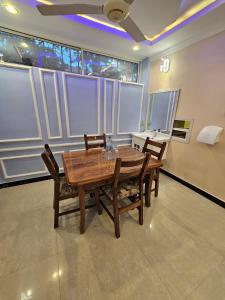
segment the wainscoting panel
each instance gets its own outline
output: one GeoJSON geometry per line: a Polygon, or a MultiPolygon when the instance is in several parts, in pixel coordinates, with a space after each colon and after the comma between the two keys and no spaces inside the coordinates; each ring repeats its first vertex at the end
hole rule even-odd
{"type": "Polygon", "coordinates": [[[111,134],[111,136],[114,132],[114,117],[115,115],[114,110],[115,106],[116,86],[116,81],[111,79],[105,79],[104,82],[104,132],[107,134],[111,134]]]}
{"type": "Polygon", "coordinates": [[[34,155],[18,156],[1,158],[1,165],[3,172],[4,178],[7,179],[23,178],[26,176],[31,176],[43,174],[46,174],[47,171],[45,166],[43,162],[40,158],[40,154],[32,154],[34,155]]]}
{"type": "Polygon", "coordinates": [[[55,71],[49,70],[39,69],[41,88],[43,104],[45,116],[47,131],[48,135],[48,139],[58,139],[62,138],[61,114],[60,110],[59,97],[58,87],[57,76],[55,71]]]}
{"type": "Polygon", "coordinates": [[[37,103],[35,87],[33,78],[32,67],[4,65],[0,67],[0,101],[1,99],[0,108],[0,143],[11,142],[15,142],[37,140],[41,140],[42,138],[41,128],[37,103]]]}
{"type": "Polygon", "coordinates": [[[65,109],[66,117],[67,133],[69,138],[82,137],[84,133],[91,134],[100,134],[100,79],[96,77],[75,75],[70,73],[63,73],[63,85],[65,109]]]}
{"type": "Polygon", "coordinates": [[[143,92],[143,85],[139,84],[120,82],[119,85],[118,111],[117,128],[117,134],[127,134],[140,131],[141,116],[142,112],[143,92]]]}
{"type": "Polygon", "coordinates": [[[5,63],[0,63],[0,184],[27,179],[44,176],[49,174],[41,158],[41,154],[45,142],[49,144],[59,164],[61,173],[63,172],[62,155],[63,151],[78,151],[84,149],[83,133],[98,134],[104,132],[111,136],[115,146],[131,145],[131,132],[139,130],[142,99],[143,85],[120,82],[116,80],[72,74],[67,72],[63,72],[5,63]]]}

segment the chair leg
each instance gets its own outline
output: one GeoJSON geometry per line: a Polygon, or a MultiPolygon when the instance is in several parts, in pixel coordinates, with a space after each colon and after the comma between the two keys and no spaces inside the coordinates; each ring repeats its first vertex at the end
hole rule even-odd
{"type": "Polygon", "coordinates": [[[159,185],[159,174],[160,170],[158,168],[156,171],[155,187],[155,197],[158,197],[159,185]]]}
{"type": "Polygon", "coordinates": [[[143,191],[142,191],[139,196],[140,201],[141,203],[139,209],[138,207],[139,215],[139,224],[142,225],[143,225],[143,204],[144,206],[143,201],[143,191]]]}
{"type": "Polygon", "coordinates": [[[150,175],[145,178],[145,205],[146,207],[150,207],[151,205],[151,194],[153,179],[154,175],[154,171],[152,168],[150,171],[150,175]]]}
{"type": "Polygon", "coordinates": [[[54,228],[58,228],[59,211],[59,201],[55,199],[54,204],[54,228]]]}
{"type": "Polygon", "coordinates": [[[138,208],[139,212],[139,225],[143,225],[143,204],[138,208]]]}
{"type": "Polygon", "coordinates": [[[115,234],[116,238],[120,238],[120,228],[119,219],[119,215],[115,217],[114,218],[114,222],[115,234]]]}
{"type": "Polygon", "coordinates": [[[55,195],[57,195],[56,191],[54,191],[53,200],[53,209],[55,209],[55,204],[57,196],[55,195]]]}
{"type": "Polygon", "coordinates": [[[114,218],[114,224],[115,234],[116,238],[120,238],[120,227],[119,212],[118,208],[117,199],[116,201],[114,197],[113,202],[114,218]]]}
{"type": "Polygon", "coordinates": [[[99,189],[96,189],[94,195],[95,193],[95,197],[98,213],[100,216],[102,213],[102,208],[100,202],[99,193],[99,189]]]}

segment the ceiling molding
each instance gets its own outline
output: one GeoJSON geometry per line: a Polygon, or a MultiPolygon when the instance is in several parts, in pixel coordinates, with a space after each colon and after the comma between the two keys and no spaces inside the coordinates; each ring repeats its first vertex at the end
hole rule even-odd
{"type": "MultiPolygon", "coordinates": [[[[218,7],[202,17],[168,36],[164,36],[162,40],[159,41],[150,47],[141,43],[139,51],[132,51],[135,44],[132,40],[116,35],[108,31],[97,30],[66,18],[58,17],[45,18],[40,15],[35,8],[37,0],[14,0],[13,2],[17,4],[18,9],[21,13],[16,16],[10,15],[5,11],[0,9],[0,25],[11,30],[22,33],[28,36],[35,36],[41,39],[51,40],[58,43],[71,46],[76,48],[80,48],[104,55],[135,62],[139,62],[147,57],[152,61],[163,55],[167,55],[180,50],[208,37],[225,29],[225,4],[218,7]]],[[[148,6],[152,0],[140,0],[148,6]]],[[[166,7],[169,7],[168,0],[160,0],[165,1],[166,7]]],[[[160,23],[161,14],[157,16],[160,23]]],[[[139,15],[140,21],[143,15],[139,15]]],[[[105,0],[94,0],[99,2],[105,0]]],[[[221,2],[225,0],[217,0],[221,2]]]]}
{"type": "Polygon", "coordinates": [[[202,34],[202,33],[188,39],[182,41],[171,47],[167,48],[167,49],[157,53],[158,54],[153,55],[149,57],[151,62],[153,62],[159,59],[164,56],[168,56],[179,51],[189,47],[202,41],[211,38],[216,35],[222,33],[224,30],[225,32],[225,26],[222,27],[222,29],[221,26],[217,28],[204,34],[202,34]]]}

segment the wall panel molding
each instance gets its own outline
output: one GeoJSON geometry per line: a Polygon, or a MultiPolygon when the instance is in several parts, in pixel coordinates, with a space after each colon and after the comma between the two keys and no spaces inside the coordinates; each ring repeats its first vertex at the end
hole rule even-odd
{"type": "Polygon", "coordinates": [[[34,80],[33,75],[32,67],[28,66],[19,65],[13,64],[4,63],[0,63],[0,67],[4,67],[16,69],[20,69],[27,70],[29,75],[29,79],[31,87],[32,97],[34,108],[36,123],[36,124],[38,131],[38,137],[20,138],[6,139],[2,139],[1,138],[0,143],[17,142],[33,141],[42,140],[42,134],[40,120],[38,108],[37,99],[35,88],[34,80]]]}
{"type": "MultiPolygon", "coordinates": [[[[0,153],[7,152],[11,152],[24,151],[31,150],[44,149],[44,145],[39,145],[41,146],[28,146],[20,147],[4,148],[0,148],[0,153]]],[[[68,143],[54,144],[50,144],[48,145],[52,148],[68,147],[77,146],[85,145],[85,143],[83,142],[76,142],[74,143],[68,143]]],[[[128,141],[132,139],[133,138],[129,137],[127,138],[122,138],[116,139],[118,138],[112,138],[112,141],[115,142],[119,142],[128,141]]],[[[79,149],[82,150],[84,149],[79,149]]],[[[0,158],[1,160],[1,156],[0,158]]]]}
{"type": "Polygon", "coordinates": [[[37,175],[42,174],[46,174],[48,172],[46,167],[43,162],[44,169],[43,170],[25,173],[18,174],[12,175],[8,175],[4,161],[7,160],[12,160],[24,158],[39,157],[40,157],[40,154],[31,154],[27,155],[16,156],[8,157],[4,157],[0,158],[0,162],[2,169],[4,178],[6,179],[10,179],[22,177],[37,175]]]}
{"type": "Polygon", "coordinates": [[[62,127],[61,116],[59,98],[59,94],[57,80],[57,75],[56,71],[44,69],[39,69],[40,82],[41,84],[42,98],[45,116],[45,118],[47,129],[48,139],[58,139],[62,138],[62,127]],[[49,117],[49,113],[47,104],[47,100],[45,86],[43,75],[45,73],[53,74],[54,86],[54,90],[56,107],[58,124],[59,135],[57,136],[52,136],[51,133],[49,117]]]}
{"type": "Polygon", "coordinates": [[[114,118],[115,108],[116,90],[116,81],[112,79],[104,79],[104,131],[107,135],[111,135],[114,134],[114,118]],[[107,95],[106,91],[107,87],[107,82],[111,82],[113,83],[113,87],[112,104],[112,109],[111,114],[112,122],[111,127],[112,125],[112,130],[111,132],[107,132],[107,95]]]}
{"type": "Polygon", "coordinates": [[[64,97],[65,113],[66,120],[67,136],[69,138],[76,138],[83,137],[83,135],[72,135],[71,132],[70,122],[69,115],[68,98],[68,94],[66,81],[66,77],[68,76],[76,78],[82,78],[90,80],[95,80],[97,85],[97,129],[96,135],[100,134],[100,78],[91,76],[80,75],[66,72],[62,72],[63,93],[64,97]]]}
{"type": "Polygon", "coordinates": [[[134,132],[130,131],[126,132],[120,131],[120,116],[121,98],[121,89],[123,85],[137,86],[142,87],[142,90],[140,102],[140,108],[138,126],[138,130],[136,131],[140,131],[141,124],[142,110],[143,101],[144,95],[144,85],[140,83],[131,83],[127,82],[119,81],[118,96],[118,106],[117,123],[117,134],[120,135],[131,134],[134,132]]]}
{"type": "Polygon", "coordinates": [[[0,148],[0,153],[3,152],[8,152],[19,151],[34,150],[38,149],[42,149],[45,147],[43,146],[21,146],[23,147],[18,147],[4,148],[0,148]]]}

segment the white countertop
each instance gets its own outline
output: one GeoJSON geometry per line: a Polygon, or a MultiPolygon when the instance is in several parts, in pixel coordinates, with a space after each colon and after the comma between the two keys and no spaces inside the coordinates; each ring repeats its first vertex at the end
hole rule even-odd
{"type": "Polygon", "coordinates": [[[162,142],[167,142],[171,140],[171,136],[167,134],[164,134],[160,132],[157,132],[156,137],[154,132],[138,132],[140,133],[136,132],[138,133],[133,133],[132,136],[143,139],[144,140],[148,137],[152,140],[162,142]]]}

